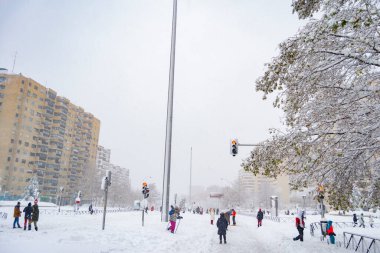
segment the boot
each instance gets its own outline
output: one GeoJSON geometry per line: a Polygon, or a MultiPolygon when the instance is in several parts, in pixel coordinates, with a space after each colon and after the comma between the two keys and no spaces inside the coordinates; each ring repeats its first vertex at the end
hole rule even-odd
{"type": "Polygon", "coordinates": [[[35,227],[35,230],[38,231],[38,227],[35,227]]]}
{"type": "Polygon", "coordinates": [[[24,230],[26,230],[26,226],[24,226],[24,230]]]}
{"type": "Polygon", "coordinates": [[[28,230],[31,230],[31,225],[29,223],[28,228],[28,230]]]}
{"type": "Polygon", "coordinates": [[[222,241],[220,241],[220,244],[222,244],[222,241]]]}
{"type": "Polygon", "coordinates": [[[227,243],[225,239],[224,242],[225,245],[227,243]]]}

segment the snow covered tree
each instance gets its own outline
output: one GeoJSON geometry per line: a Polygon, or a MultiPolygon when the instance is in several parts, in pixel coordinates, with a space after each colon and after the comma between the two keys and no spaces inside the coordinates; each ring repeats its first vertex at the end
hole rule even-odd
{"type": "Polygon", "coordinates": [[[253,150],[250,157],[242,164],[247,171],[272,177],[285,173],[293,176],[291,185],[294,190],[323,183],[327,191],[329,203],[336,208],[347,208],[353,205],[352,197],[354,191],[367,206],[377,205],[375,196],[378,192],[380,159],[380,5],[379,0],[315,0],[311,1],[293,0],[293,10],[302,18],[311,17],[316,11],[321,11],[322,17],[318,20],[311,20],[299,33],[280,44],[280,54],[266,65],[267,69],[263,76],[256,81],[256,90],[264,92],[264,100],[271,92],[276,94],[274,106],[283,110],[285,114],[286,131],[273,130],[271,139],[264,142],[262,146],[253,150]]]}
{"type": "Polygon", "coordinates": [[[39,185],[38,180],[36,176],[35,176],[31,178],[28,185],[25,188],[24,195],[23,199],[27,201],[33,201],[33,200],[38,198],[39,194],[39,185]]]}

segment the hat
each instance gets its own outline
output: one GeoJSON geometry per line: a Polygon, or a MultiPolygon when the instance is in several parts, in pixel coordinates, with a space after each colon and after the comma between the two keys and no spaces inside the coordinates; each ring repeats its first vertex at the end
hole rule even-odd
{"type": "Polygon", "coordinates": [[[37,204],[38,203],[38,199],[35,199],[34,202],[34,204],[37,204]]]}

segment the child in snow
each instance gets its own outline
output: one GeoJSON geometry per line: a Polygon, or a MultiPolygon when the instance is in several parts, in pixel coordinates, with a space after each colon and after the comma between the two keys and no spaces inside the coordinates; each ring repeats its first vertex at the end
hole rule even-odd
{"type": "Polygon", "coordinates": [[[327,235],[329,235],[331,244],[335,244],[335,238],[336,234],[335,234],[333,229],[332,222],[330,219],[327,223],[327,235]]]}
{"type": "Polygon", "coordinates": [[[359,224],[359,227],[361,227],[365,228],[364,220],[364,216],[362,212],[359,219],[360,226],[359,224]]]}
{"type": "Polygon", "coordinates": [[[264,215],[261,209],[262,208],[260,208],[257,214],[258,226],[258,227],[262,226],[263,215],[264,215]]]}
{"type": "Polygon", "coordinates": [[[215,210],[212,208],[211,208],[209,213],[210,213],[211,226],[212,224],[213,226],[213,222],[215,218],[215,210]]]}
{"type": "Polygon", "coordinates": [[[303,240],[303,231],[305,226],[304,219],[303,211],[299,211],[296,218],[296,226],[299,233],[299,235],[297,237],[293,238],[294,241],[299,240],[302,242],[303,240]]]}
{"type": "Polygon", "coordinates": [[[14,219],[15,217],[13,224],[13,228],[16,228],[16,223],[18,227],[18,228],[22,228],[21,227],[19,223],[19,217],[21,217],[20,204],[20,202],[17,202],[17,204],[14,208],[14,219]]]}
{"type": "Polygon", "coordinates": [[[228,225],[228,223],[224,215],[224,213],[220,213],[220,217],[218,218],[217,223],[218,233],[220,241],[220,244],[222,244],[222,236],[224,240],[225,245],[226,243],[226,233],[228,225]]]}
{"type": "Polygon", "coordinates": [[[177,216],[178,215],[176,209],[172,206],[171,205],[171,210],[169,211],[170,219],[169,217],[170,223],[170,229],[171,233],[174,233],[176,224],[177,216]]]}
{"type": "Polygon", "coordinates": [[[33,210],[32,209],[31,202],[29,202],[27,207],[24,208],[23,211],[25,213],[24,218],[24,230],[26,230],[26,226],[28,221],[29,221],[28,228],[28,230],[31,230],[31,223],[32,219],[31,221],[32,212],[33,210]]]}
{"type": "Polygon", "coordinates": [[[357,217],[355,213],[354,212],[353,216],[354,228],[357,224],[358,218],[357,217]]]}

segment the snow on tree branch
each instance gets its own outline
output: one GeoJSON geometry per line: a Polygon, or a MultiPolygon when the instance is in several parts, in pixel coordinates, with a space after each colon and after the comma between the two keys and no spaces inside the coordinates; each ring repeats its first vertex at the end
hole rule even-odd
{"type": "Polygon", "coordinates": [[[323,183],[328,190],[330,204],[336,207],[345,208],[357,204],[353,199],[353,194],[360,194],[360,201],[368,206],[379,205],[380,131],[380,5],[379,1],[322,0],[308,1],[293,1],[293,8],[303,18],[310,16],[317,11],[321,10],[325,13],[320,20],[312,20],[296,35],[280,44],[280,54],[268,64],[266,72],[256,82],[256,90],[264,92],[264,100],[268,94],[276,92],[277,96],[273,106],[284,109],[288,130],[284,133],[275,133],[264,145],[253,150],[251,155],[243,164],[245,170],[274,177],[284,173],[291,175],[293,189],[298,189],[323,183]]]}

